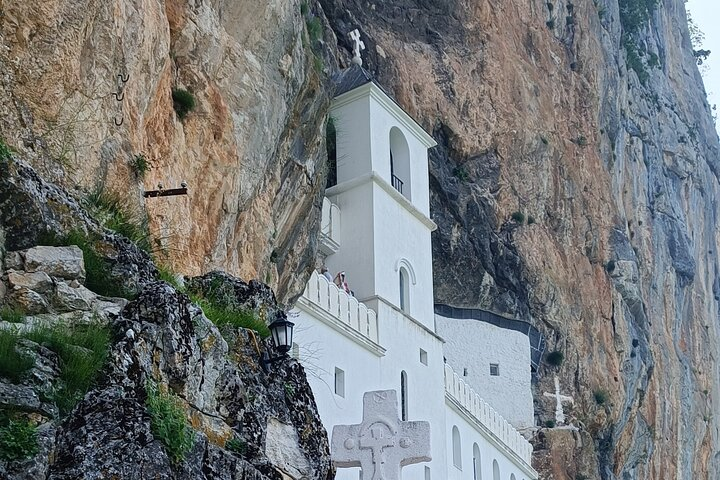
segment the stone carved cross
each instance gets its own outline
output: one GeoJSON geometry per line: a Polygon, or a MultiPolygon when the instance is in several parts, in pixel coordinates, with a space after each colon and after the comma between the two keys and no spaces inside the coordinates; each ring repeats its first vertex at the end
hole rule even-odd
{"type": "Polygon", "coordinates": [[[411,464],[430,461],[430,423],[425,421],[400,421],[398,417],[397,393],[393,390],[366,392],[363,397],[363,421],[358,425],[335,425],[332,432],[332,460],[337,468],[361,467],[364,478],[375,480],[399,480],[401,467],[411,464]]]}
{"type": "Polygon", "coordinates": [[[360,40],[360,34],[357,28],[348,34],[353,42],[354,42],[352,62],[362,67],[362,60],[360,52],[365,49],[365,45],[363,41],[360,40]]]}
{"type": "Polygon", "coordinates": [[[565,417],[563,409],[563,403],[574,403],[574,399],[570,396],[562,395],[560,392],[560,386],[559,379],[557,375],[554,376],[555,389],[555,393],[544,392],[543,395],[547,397],[554,397],[556,400],[556,408],[555,413],[556,423],[559,425],[563,425],[565,422],[565,417]]]}

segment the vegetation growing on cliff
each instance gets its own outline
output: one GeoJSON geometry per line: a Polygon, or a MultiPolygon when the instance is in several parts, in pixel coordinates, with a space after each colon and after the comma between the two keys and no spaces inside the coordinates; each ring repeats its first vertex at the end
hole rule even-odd
{"type": "MultiPolygon", "coordinates": [[[[650,77],[642,57],[646,55],[645,47],[641,45],[636,36],[648,22],[658,3],[658,0],[619,0],[620,19],[623,30],[622,39],[622,44],[626,51],[626,56],[627,68],[635,71],[641,83],[645,85],[650,77]]],[[[659,61],[657,55],[651,56],[647,66],[659,66],[659,61]]]]}
{"type": "Polygon", "coordinates": [[[178,397],[169,392],[163,392],[156,384],[148,384],[146,388],[147,393],[146,406],[151,418],[151,430],[153,434],[164,446],[168,455],[175,464],[182,461],[192,448],[196,436],[187,421],[181,402],[178,397]]]}
{"type": "Polygon", "coordinates": [[[18,460],[32,457],[38,452],[37,435],[37,427],[28,420],[13,412],[4,411],[0,411],[0,459],[8,461],[18,460]]]}

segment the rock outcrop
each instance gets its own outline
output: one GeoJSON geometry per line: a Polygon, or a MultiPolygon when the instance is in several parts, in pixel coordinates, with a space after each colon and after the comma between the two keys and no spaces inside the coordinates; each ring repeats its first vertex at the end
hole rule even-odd
{"type": "MultiPolygon", "coordinates": [[[[226,325],[218,329],[189,298],[164,282],[147,282],[133,301],[99,297],[81,285],[85,273],[81,249],[74,247],[37,247],[21,252],[9,252],[6,256],[7,273],[3,282],[9,289],[4,303],[27,312],[36,307],[25,302],[31,296],[44,308],[16,323],[0,322],[2,332],[18,331],[16,350],[34,360],[14,382],[0,371],[0,414],[26,418],[37,426],[31,458],[4,458],[8,451],[0,451],[0,477],[9,479],[183,479],[332,479],[326,432],[321,425],[303,368],[290,358],[274,364],[269,374],[263,373],[257,360],[269,344],[251,331],[226,325]],[[112,334],[108,365],[103,368],[97,384],[67,413],[49,392],[63,390],[69,380],[58,348],[82,349],[80,345],[58,345],[51,336],[43,342],[31,333],[39,329],[61,327],[98,323],[109,324],[112,334]],[[192,442],[180,460],[174,457],[153,424],[158,421],[149,408],[149,396],[167,391],[184,416],[192,442]]],[[[282,314],[269,287],[256,282],[247,284],[224,274],[213,274],[187,282],[200,291],[205,284],[234,297],[235,306],[274,317],[282,314]]]]}

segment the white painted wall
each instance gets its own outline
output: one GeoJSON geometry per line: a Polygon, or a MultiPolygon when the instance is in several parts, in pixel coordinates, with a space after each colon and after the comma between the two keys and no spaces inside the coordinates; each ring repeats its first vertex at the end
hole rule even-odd
{"type": "MultiPolygon", "coordinates": [[[[366,391],[390,389],[396,390],[400,402],[400,379],[402,370],[406,372],[408,381],[408,420],[428,420],[431,425],[431,436],[432,462],[408,466],[403,469],[403,479],[424,479],[424,466],[430,466],[432,479],[443,479],[445,474],[446,457],[444,436],[445,406],[442,342],[440,338],[387,305],[380,305],[379,318],[379,339],[386,352],[381,358],[347,336],[343,335],[302,308],[296,310],[295,325],[295,341],[300,347],[300,360],[308,373],[308,380],[313,391],[320,416],[330,436],[333,425],[361,423],[362,417],[362,397],[366,391]],[[335,366],[345,371],[345,398],[340,397],[334,394],[334,378],[335,366]],[[427,352],[428,365],[420,363],[420,348],[427,352]]],[[[336,479],[341,480],[358,480],[358,469],[339,469],[336,479]]]]}
{"type": "Polygon", "coordinates": [[[477,320],[467,319],[449,319],[436,314],[435,318],[438,334],[445,339],[444,354],[449,365],[487,402],[518,430],[534,426],[533,400],[531,392],[530,347],[527,335],[477,320]],[[500,376],[490,376],[490,363],[497,363],[500,367],[500,376]],[[463,376],[465,368],[468,376],[463,376]]]}
{"type": "Polygon", "coordinates": [[[497,460],[500,468],[500,479],[508,480],[513,473],[517,480],[531,480],[530,476],[508,457],[506,453],[500,450],[467,421],[466,417],[461,414],[450,404],[445,408],[446,418],[446,448],[448,452],[448,463],[447,480],[493,480],[493,460],[497,460]],[[452,439],[452,432],[453,426],[457,426],[460,434],[461,444],[462,471],[453,465],[452,454],[453,450],[452,439]],[[473,469],[473,444],[478,444],[480,452],[480,469],[475,477],[473,469]]]}

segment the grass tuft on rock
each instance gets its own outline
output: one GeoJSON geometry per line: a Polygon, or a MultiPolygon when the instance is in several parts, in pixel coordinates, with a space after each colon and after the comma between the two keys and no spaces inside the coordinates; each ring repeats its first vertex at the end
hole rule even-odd
{"type": "Polygon", "coordinates": [[[146,389],[147,394],[146,407],[151,418],[151,430],[156,439],[163,444],[168,455],[175,464],[180,463],[191,450],[195,440],[195,435],[187,420],[181,403],[178,397],[168,392],[162,392],[155,384],[147,384],[146,389]]]}
{"type": "Polygon", "coordinates": [[[270,335],[269,327],[251,310],[233,307],[225,305],[215,299],[204,297],[195,294],[190,297],[203,311],[206,317],[214,323],[217,327],[230,326],[236,328],[244,328],[256,331],[261,337],[265,338],[270,335]]]}
{"type": "Polygon", "coordinates": [[[85,198],[85,202],[91,215],[106,228],[114,231],[126,237],[146,252],[150,252],[151,248],[151,240],[146,219],[141,215],[132,211],[128,204],[119,198],[119,196],[100,189],[97,189],[85,198]]]}
{"type": "Polygon", "coordinates": [[[595,400],[598,405],[604,405],[608,400],[608,393],[603,390],[594,390],[593,395],[595,400]]]}
{"type": "Polygon", "coordinates": [[[132,158],[130,162],[130,166],[132,170],[139,179],[144,178],[146,173],[151,169],[151,165],[146,156],[142,154],[137,154],[132,158]]]}
{"type": "Polygon", "coordinates": [[[110,331],[108,327],[99,323],[93,323],[85,325],[77,325],[73,327],[59,326],[37,328],[25,334],[27,338],[53,351],[58,355],[60,362],[60,384],[55,387],[51,397],[63,414],[69,413],[83,396],[92,388],[108,358],[111,338],[110,331]]]}
{"type": "Polygon", "coordinates": [[[39,451],[37,433],[37,427],[27,419],[8,412],[0,412],[0,460],[10,461],[21,460],[33,457],[39,451]]]}
{"type": "Polygon", "coordinates": [[[10,158],[12,154],[12,152],[10,148],[0,139],[0,160],[6,160],[10,158]]]}
{"type": "Polygon", "coordinates": [[[12,323],[21,323],[24,321],[25,315],[21,310],[7,306],[3,306],[0,310],[0,320],[12,323]]]}
{"type": "Polygon", "coordinates": [[[0,332],[0,376],[14,382],[20,381],[24,373],[31,369],[35,363],[34,358],[27,354],[18,351],[17,346],[19,337],[17,333],[2,329],[0,332]]]}

